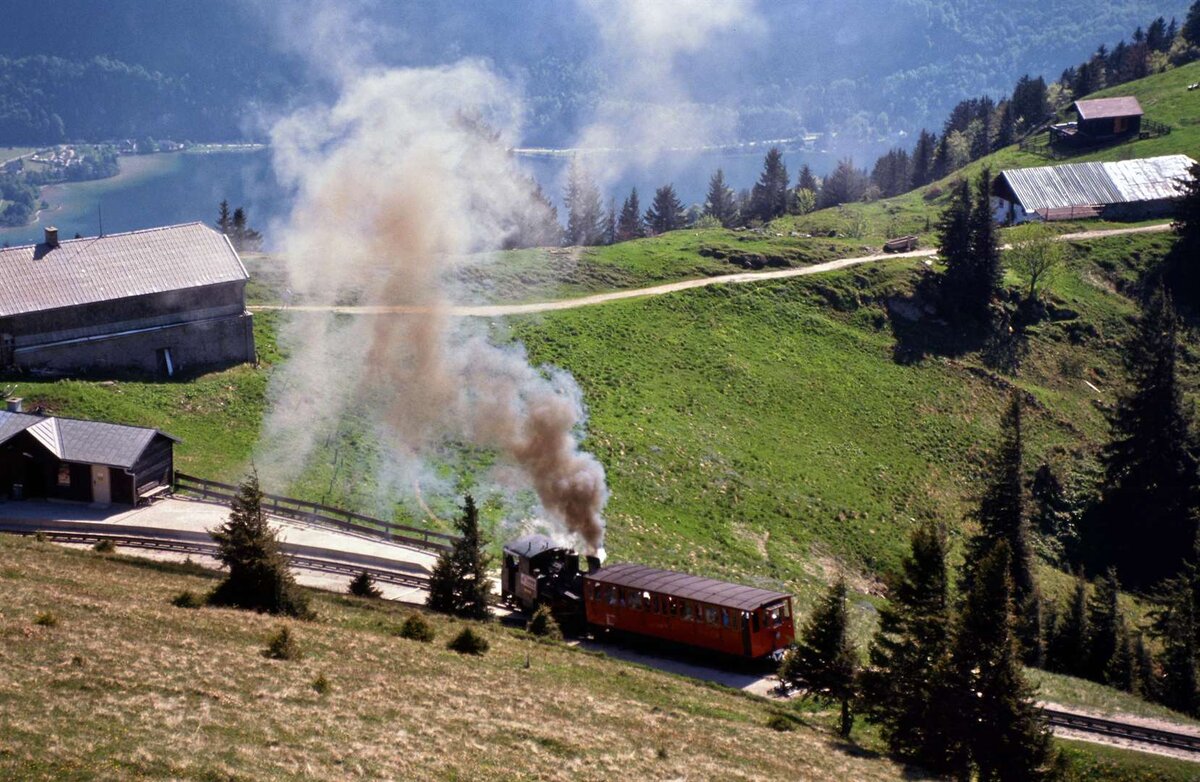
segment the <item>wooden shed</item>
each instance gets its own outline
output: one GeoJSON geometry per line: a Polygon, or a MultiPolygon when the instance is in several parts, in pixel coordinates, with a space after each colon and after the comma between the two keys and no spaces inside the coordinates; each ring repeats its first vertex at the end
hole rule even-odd
{"type": "Polygon", "coordinates": [[[0,411],[0,499],[56,499],[100,504],[132,505],[169,489],[173,474],[173,448],[178,439],[155,429],[23,413],[18,411],[0,411]]]}
{"type": "Polygon", "coordinates": [[[1074,105],[1077,121],[1051,126],[1051,137],[1053,142],[1061,146],[1082,148],[1100,146],[1137,136],[1142,132],[1144,113],[1136,96],[1078,100],[1074,105]]]}

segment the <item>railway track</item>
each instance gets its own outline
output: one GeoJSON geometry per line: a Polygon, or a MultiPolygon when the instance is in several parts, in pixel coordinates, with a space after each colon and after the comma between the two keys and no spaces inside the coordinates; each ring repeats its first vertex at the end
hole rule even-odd
{"type": "MultiPolygon", "coordinates": [[[[309,548],[304,551],[291,551],[284,545],[283,552],[291,566],[300,569],[353,577],[366,570],[378,581],[401,586],[427,588],[429,579],[419,574],[379,565],[370,558],[329,550],[322,550],[318,557],[309,548]]],[[[72,530],[49,530],[6,529],[2,531],[25,535],[40,534],[52,542],[91,545],[107,540],[117,546],[212,557],[216,552],[216,545],[197,540],[163,536],[148,536],[72,530]]]]}
{"type": "Polygon", "coordinates": [[[1115,738],[1121,738],[1145,744],[1174,749],[1200,754],[1200,737],[1188,734],[1174,732],[1103,718],[1051,709],[1043,708],[1043,713],[1051,726],[1066,728],[1092,734],[1115,738]]]}

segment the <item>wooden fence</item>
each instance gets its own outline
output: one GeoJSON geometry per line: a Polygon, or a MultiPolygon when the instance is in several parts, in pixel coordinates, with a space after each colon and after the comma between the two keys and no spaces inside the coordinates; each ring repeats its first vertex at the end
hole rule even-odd
{"type": "MultiPolygon", "coordinates": [[[[320,504],[272,494],[263,493],[263,508],[270,514],[336,528],[435,551],[449,550],[457,539],[455,535],[401,525],[388,521],[320,504]]],[[[237,494],[239,487],[189,475],[176,471],[174,491],[228,504],[237,494]]]]}

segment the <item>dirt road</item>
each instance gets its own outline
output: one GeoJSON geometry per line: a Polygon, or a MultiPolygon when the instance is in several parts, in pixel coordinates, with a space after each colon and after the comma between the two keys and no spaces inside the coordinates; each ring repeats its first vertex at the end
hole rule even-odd
{"type": "MultiPolygon", "coordinates": [[[[769,271],[744,272],[683,281],[636,289],[623,290],[553,301],[503,305],[463,305],[442,307],[441,311],[450,316],[492,318],[573,309],[623,300],[661,295],[714,285],[737,284],[815,275],[855,266],[889,260],[927,258],[937,255],[935,249],[925,249],[906,253],[880,254],[841,259],[810,266],[769,271]]],[[[363,305],[359,306],[315,305],[260,305],[248,307],[253,311],[286,310],[302,312],[325,312],[360,315],[417,314],[430,312],[431,308],[424,306],[363,305]]],[[[1122,235],[1166,232],[1171,230],[1170,223],[1131,228],[1098,230],[1067,234],[1058,237],[1059,241],[1083,241],[1122,235]]]]}

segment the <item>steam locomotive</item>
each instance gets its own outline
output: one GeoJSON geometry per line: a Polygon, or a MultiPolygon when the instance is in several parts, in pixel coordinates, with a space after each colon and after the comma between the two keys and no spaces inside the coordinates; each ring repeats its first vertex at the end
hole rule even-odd
{"type": "Polygon", "coordinates": [[[543,535],[527,535],[504,545],[501,572],[502,599],[528,613],[545,604],[564,624],[588,630],[597,637],[614,632],[654,639],[687,648],[751,662],[777,657],[794,639],[792,595],[629,563],[602,565],[596,557],[582,557],[587,569],[581,569],[581,555],[543,535]]]}

